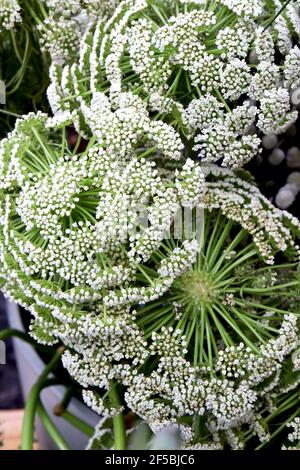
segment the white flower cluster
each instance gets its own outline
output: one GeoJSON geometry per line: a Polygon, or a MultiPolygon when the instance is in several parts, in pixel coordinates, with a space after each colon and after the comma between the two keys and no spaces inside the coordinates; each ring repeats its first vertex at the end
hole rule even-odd
{"type": "Polygon", "coordinates": [[[99,123],[97,129],[101,143],[105,134],[109,135],[108,126],[113,131],[121,114],[123,119],[132,119],[134,112],[137,125],[141,121],[131,102],[121,99],[124,105],[116,106],[118,101],[129,92],[143,99],[143,116],[155,112],[157,119],[150,114],[152,122],[164,122],[179,131],[194,145],[194,150],[204,162],[216,162],[221,159],[223,166],[234,168],[242,166],[260,152],[261,132],[268,134],[281,134],[296,121],[298,112],[290,107],[289,90],[297,85],[299,73],[299,48],[290,46],[279,60],[275,52],[280,48],[277,27],[280,21],[287,21],[287,34],[290,39],[297,31],[297,11],[293,6],[293,15],[290,9],[281,13],[266,31],[260,23],[262,10],[269,19],[276,15],[277,5],[271,7],[263,1],[254,1],[246,3],[242,1],[217,1],[208,11],[203,2],[171,2],[166,9],[162,0],[146,1],[123,0],[109,21],[91,23],[78,48],[78,64],[62,69],[53,65],[48,96],[54,114],[73,110],[76,129],[84,136],[95,132],[95,123],[99,123]],[[232,121],[237,122],[242,113],[244,126],[236,128],[232,121]]]}
{"type": "Polygon", "coordinates": [[[248,103],[238,107],[234,111],[229,114],[219,116],[215,121],[212,119],[209,127],[203,128],[199,134],[195,137],[195,143],[194,150],[198,152],[203,162],[212,163],[222,159],[222,166],[227,166],[233,168],[237,168],[242,166],[250,160],[254,156],[260,152],[260,140],[257,136],[246,134],[254,120],[257,112],[256,108],[248,103]]]}
{"type": "Polygon", "coordinates": [[[16,24],[22,22],[21,12],[21,8],[17,0],[0,0],[0,32],[3,30],[10,30],[14,28],[16,24]]]}
{"type": "Polygon", "coordinates": [[[73,63],[77,58],[81,39],[88,30],[91,22],[96,21],[100,18],[104,19],[113,13],[120,0],[72,0],[67,3],[61,0],[44,0],[48,9],[48,17],[42,22],[38,26],[41,36],[40,40],[42,48],[49,53],[52,63],[57,64],[61,66],[68,63],[73,63]]]}
{"type": "Polygon", "coordinates": [[[82,32],[77,21],[71,17],[67,19],[63,16],[56,18],[50,16],[45,20],[43,24],[38,26],[41,33],[41,37],[40,41],[42,50],[49,52],[53,63],[62,65],[76,57],[76,52],[74,52],[79,45],[82,32]]]}
{"type": "Polygon", "coordinates": [[[114,151],[121,157],[129,154],[141,138],[151,142],[164,157],[171,159],[179,159],[184,147],[179,135],[172,127],[161,121],[153,121],[150,118],[143,100],[130,92],[113,95],[111,101],[102,93],[94,93],[90,106],[82,105],[82,111],[86,122],[93,133],[97,137],[98,143],[106,148],[108,152],[114,151]]]}
{"type": "Polygon", "coordinates": [[[263,12],[262,6],[262,2],[258,0],[252,0],[248,2],[246,2],[242,0],[221,0],[222,5],[223,4],[231,10],[238,15],[240,15],[247,18],[254,18],[262,14],[263,12]]]}
{"type": "Polygon", "coordinates": [[[298,112],[296,111],[289,112],[290,106],[290,99],[288,91],[283,88],[278,89],[272,89],[265,92],[264,96],[261,100],[261,110],[257,125],[265,134],[280,134],[285,132],[296,120],[298,116],[298,112]]]}
{"type": "Polygon", "coordinates": [[[290,87],[293,89],[300,86],[299,69],[300,71],[300,50],[298,46],[294,46],[294,48],[290,50],[286,57],[285,62],[284,74],[285,82],[285,86],[290,87]]]}
{"type": "Polygon", "coordinates": [[[300,440],[300,417],[296,417],[286,425],[294,430],[288,434],[288,440],[290,444],[294,444],[295,445],[284,446],[283,445],[282,450],[299,450],[300,440]]]}
{"type": "Polygon", "coordinates": [[[71,14],[75,14],[79,12],[81,8],[81,0],[69,0],[68,4],[67,6],[63,0],[45,0],[45,3],[47,7],[48,7],[50,11],[54,11],[58,14],[69,16],[71,14]]]}

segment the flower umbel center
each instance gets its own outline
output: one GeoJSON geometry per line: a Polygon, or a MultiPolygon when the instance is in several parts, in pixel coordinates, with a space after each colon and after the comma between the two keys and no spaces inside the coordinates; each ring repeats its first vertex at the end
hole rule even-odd
{"type": "Polygon", "coordinates": [[[179,280],[180,285],[180,289],[185,296],[196,306],[203,304],[211,303],[214,298],[216,294],[213,283],[208,274],[203,272],[192,271],[183,275],[179,280]]]}

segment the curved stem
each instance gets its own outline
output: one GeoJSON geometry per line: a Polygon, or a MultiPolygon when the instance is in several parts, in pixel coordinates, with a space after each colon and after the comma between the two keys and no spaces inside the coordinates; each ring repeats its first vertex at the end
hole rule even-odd
{"type": "Polygon", "coordinates": [[[37,407],[37,412],[46,430],[53,441],[60,451],[61,450],[70,450],[70,448],[67,443],[54,424],[46,411],[40,400],[38,400],[37,407]]]}
{"type": "MultiPolygon", "coordinates": [[[[117,415],[113,416],[114,438],[114,446],[115,450],[126,450],[126,436],[125,423],[124,419],[123,412],[122,412],[117,415]]],[[[119,397],[116,386],[114,383],[109,393],[111,399],[115,406],[121,405],[119,397]]]]}
{"type": "Polygon", "coordinates": [[[80,431],[85,434],[89,437],[93,437],[94,433],[94,428],[88,425],[87,423],[65,409],[59,416],[64,419],[74,427],[78,429],[80,431]]]}
{"type": "Polygon", "coordinates": [[[53,357],[31,389],[28,397],[26,403],[23,422],[22,432],[21,449],[24,450],[32,450],[33,442],[34,425],[34,421],[36,413],[40,394],[42,389],[48,386],[52,385],[57,384],[57,380],[53,379],[47,380],[48,375],[55,367],[59,361],[64,350],[63,348],[59,348],[56,352],[53,357]]]}
{"type": "Polygon", "coordinates": [[[266,446],[266,445],[270,445],[270,441],[274,439],[287,425],[290,421],[292,421],[295,417],[299,416],[299,409],[297,409],[293,414],[289,416],[287,420],[278,427],[271,435],[267,442],[263,442],[255,448],[255,450],[259,450],[266,446]]]}
{"type": "Polygon", "coordinates": [[[0,113],[7,114],[5,115],[11,116],[16,118],[20,118],[23,117],[19,114],[3,109],[0,109],[0,113]]]}
{"type": "Polygon", "coordinates": [[[94,436],[94,428],[90,426],[84,421],[73,414],[67,410],[73,395],[73,387],[67,387],[64,396],[61,402],[56,405],[53,410],[54,415],[61,417],[71,424],[73,426],[83,433],[90,437],[94,436]]]}
{"type": "Polygon", "coordinates": [[[33,347],[42,351],[49,354],[51,351],[53,354],[53,349],[35,342],[33,338],[32,338],[27,334],[23,332],[16,329],[10,328],[9,328],[2,330],[0,333],[0,340],[4,341],[9,338],[14,337],[16,337],[32,345],[33,347]]]}

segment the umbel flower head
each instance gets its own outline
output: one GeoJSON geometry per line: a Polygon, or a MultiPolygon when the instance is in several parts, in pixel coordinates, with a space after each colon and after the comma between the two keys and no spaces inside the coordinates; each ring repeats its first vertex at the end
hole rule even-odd
{"type": "Polygon", "coordinates": [[[0,34],[4,30],[8,30],[13,29],[16,24],[22,21],[21,14],[21,9],[18,0],[0,0],[0,34]]]}
{"type": "Polygon", "coordinates": [[[286,425],[290,428],[292,428],[292,430],[288,435],[288,446],[284,445],[283,444],[282,450],[299,450],[300,446],[300,418],[299,416],[286,425]]]}
{"type": "Polygon", "coordinates": [[[42,49],[48,52],[53,63],[61,66],[68,63],[73,63],[78,55],[78,51],[81,39],[88,27],[89,23],[99,18],[105,19],[110,16],[116,7],[120,2],[120,0],[73,0],[66,2],[63,0],[44,0],[48,8],[47,15],[44,20],[40,22],[38,28],[40,31],[40,40],[42,49]]]}
{"type": "MultiPolygon", "coordinates": [[[[150,116],[151,120],[169,124],[180,136],[188,158],[199,158],[206,163],[221,162],[223,166],[234,168],[242,166],[260,151],[261,134],[281,134],[297,119],[297,112],[290,107],[289,90],[297,85],[299,73],[299,50],[298,46],[300,27],[299,10],[297,4],[290,4],[283,12],[279,1],[261,1],[221,0],[214,2],[179,0],[123,0],[110,19],[91,22],[82,39],[76,63],[62,67],[53,64],[51,71],[51,82],[48,95],[54,114],[58,116],[65,112],[72,113],[76,128],[83,135],[96,134],[101,142],[108,129],[114,136],[108,144],[115,152],[120,150],[117,136],[130,121],[143,132],[145,123],[143,117],[150,116]],[[130,92],[135,98],[135,103],[120,98],[130,92]]],[[[122,141],[125,146],[132,137],[127,135],[122,141]]]]}
{"type": "MultiPolygon", "coordinates": [[[[246,424],[264,440],[264,405],[297,386],[299,379],[299,361],[293,361],[298,339],[299,291],[299,274],[296,262],[299,258],[299,249],[294,240],[300,228],[297,220],[287,213],[274,208],[250,182],[231,171],[210,165],[201,167],[189,159],[175,170],[161,171],[150,157],[141,136],[138,143],[122,158],[94,137],[81,153],[71,152],[66,145],[65,125],[57,126],[57,121],[39,113],[18,121],[15,130],[0,144],[0,233],[1,286],[6,294],[30,310],[34,317],[30,333],[39,341],[51,344],[61,340],[68,348],[63,358],[64,365],[85,390],[83,396],[88,405],[101,414],[112,415],[121,411],[107,397],[107,391],[117,383],[123,386],[125,406],[146,420],[155,432],[170,423],[178,425],[183,433],[186,446],[198,446],[214,440],[221,446],[228,442],[235,449],[243,444],[236,436],[246,424]],[[183,225],[187,230],[178,238],[174,215],[184,209],[183,225]],[[149,223],[142,227],[140,212],[146,211],[149,223]]],[[[153,139],[157,153],[165,152],[163,141],[153,139]]]]}
{"type": "Polygon", "coordinates": [[[0,0],[0,55],[1,59],[0,92],[1,109],[0,124],[0,137],[6,136],[9,131],[14,127],[15,114],[21,115],[35,109],[49,110],[49,105],[46,96],[46,90],[49,83],[49,75],[46,57],[41,53],[36,22],[42,21],[45,0],[0,0]]]}

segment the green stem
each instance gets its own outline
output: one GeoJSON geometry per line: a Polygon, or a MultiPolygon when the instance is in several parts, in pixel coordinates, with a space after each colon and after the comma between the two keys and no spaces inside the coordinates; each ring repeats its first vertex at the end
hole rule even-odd
{"type": "Polygon", "coordinates": [[[15,34],[13,30],[11,30],[10,33],[13,46],[15,54],[18,60],[22,65],[23,61],[23,60],[20,54],[16,40],[15,34]]]}
{"type": "Polygon", "coordinates": [[[275,285],[271,287],[267,287],[262,289],[258,288],[250,288],[244,287],[240,289],[241,293],[252,293],[259,294],[264,295],[262,294],[267,294],[270,292],[288,288],[289,287],[291,287],[300,286],[300,282],[298,281],[294,281],[288,283],[279,285],[275,285]]]}
{"type": "Polygon", "coordinates": [[[241,241],[245,238],[246,232],[243,228],[232,241],[220,257],[211,270],[211,273],[218,273],[219,269],[222,265],[227,255],[237,247],[241,241]]]}
{"type": "Polygon", "coordinates": [[[66,420],[69,423],[80,431],[85,434],[89,437],[92,437],[94,434],[94,428],[90,426],[84,421],[79,418],[68,411],[67,410],[63,410],[63,411],[59,416],[66,420]]]}
{"type": "Polygon", "coordinates": [[[225,345],[227,347],[234,345],[234,343],[230,336],[227,332],[218,318],[215,314],[212,308],[213,307],[208,306],[209,313],[213,320],[217,329],[220,334],[225,345]]]}
{"type": "MultiPolygon", "coordinates": [[[[126,450],[126,433],[123,412],[122,412],[117,415],[113,416],[114,439],[114,450],[126,450]]],[[[121,405],[117,389],[114,383],[109,393],[111,399],[115,407],[121,405]]]]}
{"type": "Polygon", "coordinates": [[[222,231],[221,235],[218,238],[218,240],[214,248],[210,254],[207,254],[208,260],[208,270],[212,269],[220,253],[221,249],[228,238],[230,231],[232,228],[233,222],[229,220],[226,224],[222,231]]]}
{"type": "Polygon", "coordinates": [[[52,348],[36,343],[30,336],[16,329],[8,328],[6,329],[1,331],[0,334],[0,341],[4,341],[9,338],[12,337],[16,337],[30,344],[36,348],[44,352],[50,354],[48,353],[53,352],[52,348]]]}
{"type": "MultiPolygon", "coordinates": [[[[252,306],[260,309],[263,311],[271,311],[285,315],[287,312],[286,310],[279,309],[275,307],[269,305],[263,304],[259,304],[254,302],[248,301],[247,300],[247,305],[250,306],[252,306]]],[[[236,299],[236,303],[242,306],[244,306],[244,304],[237,300],[236,299]]],[[[297,315],[300,315],[296,312],[288,312],[297,315]]]]}
{"type": "Polygon", "coordinates": [[[0,112],[7,115],[12,116],[16,118],[20,118],[23,117],[19,114],[3,109],[0,109],[0,112]]]}
{"type": "Polygon", "coordinates": [[[255,450],[259,450],[263,448],[266,444],[270,444],[270,441],[274,439],[286,426],[286,425],[296,417],[299,416],[299,409],[297,409],[296,412],[291,415],[282,425],[278,427],[274,433],[273,432],[267,442],[263,442],[258,446],[255,449],[255,450]]]}
{"type": "Polygon", "coordinates": [[[291,1],[292,0],[287,0],[282,7],[268,22],[266,26],[263,31],[264,33],[267,30],[280,14],[281,14],[291,1]]]}
{"type": "Polygon", "coordinates": [[[251,250],[248,251],[248,247],[246,247],[248,252],[243,256],[240,257],[235,261],[231,263],[223,269],[220,271],[219,276],[216,277],[215,282],[217,283],[224,278],[224,276],[234,269],[236,267],[243,263],[254,256],[257,255],[257,251],[255,249],[251,250]]]}
{"type": "Polygon", "coordinates": [[[45,409],[40,400],[38,400],[37,407],[37,412],[41,420],[43,425],[51,438],[59,450],[70,450],[70,449],[67,443],[56,427],[53,423],[45,409]]]}
{"type": "Polygon", "coordinates": [[[223,104],[226,110],[230,113],[231,113],[231,111],[230,107],[229,107],[227,102],[224,98],[219,89],[214,89],[215,93],[220,100],[223,104]]]}
{"type": "Polygon", "coordinates": [[[59,348],[56,352],[53,357],[31,389],[26,402],[25,410],[24,415],[22,432],[21,449],[24,450],[32,450],[33,444],[34,421],[36,413],[39,400],[40,393],[42,389],[55,383],[58,381],[54,379],[47,380],[49,373],[53,370],[60,360],[64,350],[63,348],[59,348]]]}
{"type": "Polygon", "coordinates": [[[217,303],[214,307],[222,317],[231,327],[243,340],[248,346],[258,354],[260,353],[260,352],[243,333],[238,326],[234,320],[228,315],[226,310],[225,309],[222,304],[219,303],[217,306],[217,303]]]}

